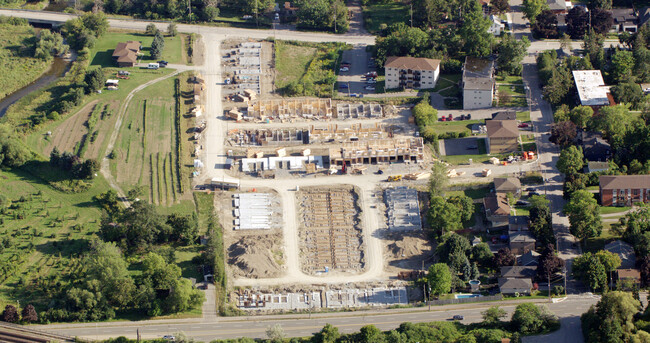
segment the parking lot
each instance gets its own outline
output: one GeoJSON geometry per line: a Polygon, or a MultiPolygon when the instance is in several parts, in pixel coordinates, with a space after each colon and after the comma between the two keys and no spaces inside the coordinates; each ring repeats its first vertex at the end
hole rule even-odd
{"type": "Polygon", "coordinates": [[[350,64],[348,72],[339,70],[338,83],[338,90],[341,95],[362,94],[370,94],[375,92],[364,88],[368,85],[363,75],[370,71],[376,71],[376,68],[370,68],[368,64],[370,60],[371,54],[366,51],[366,45],[356,45],[353,49],[344,51],[342,57],[342,61],[350,64]]]}
{"type": "Polygon", "coordinates": [[[483,138],[469,137],[467,138],[449,139],[440,141],[440,153],[445,156],[479,154],[478,145],[478,139],[485,139],[483,138]]]}

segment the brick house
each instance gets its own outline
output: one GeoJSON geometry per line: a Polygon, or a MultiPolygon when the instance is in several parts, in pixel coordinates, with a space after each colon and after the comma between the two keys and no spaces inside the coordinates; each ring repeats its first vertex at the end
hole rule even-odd
{"type": "Polygon", "coordinates": [[[602,206],[630,206],[635,203],[642,202],[647,203],[650,199],[650,175],[603,175],[599,177],[600,185],[599,187],[602,206]]]}

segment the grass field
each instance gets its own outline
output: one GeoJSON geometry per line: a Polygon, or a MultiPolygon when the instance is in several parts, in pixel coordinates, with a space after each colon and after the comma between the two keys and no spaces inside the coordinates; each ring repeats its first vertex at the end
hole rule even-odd
{"type": "Polygon", "coordinates": [[[0,24],[0,83],[2,86],[0,90],[0,99],[17,90],[28,85],[35,80],[48,69],[52,61],[47,61],[30,57],[21,48],[29,38],[33,37],[33,30],[31,26],[17,26],[0,24]]]}
{"type": "Polygon", "coordinates": [[[409,19],[409,10],[406,4],[399,2],[393,2],[386,4],[376,4],[364,6],[363,13],[365,23],[365,27],[370,33],[374,34],[380,31],[381,24],[385,24],[389,26],[396,23],[407,23],[409,19]]]}
{"type": "Polygon", "coordinates": [[[307,71],[308,66],[311,61],[316,55],[317,49],[313,47],[303,46],[297,46],[284,43],[280,41],[276,41],[276,49],[277,53],[276,58],[276,70],[278,74],[276,81],[277,87],[280,88],[294,80],[299,80],[307,71]]]}
{"type": "Polygon", "coordinates": [[[498,92],[510,94],[512,96],[526,96],[525,91],[523,86],[502,85],[498,85],[498,92]]]}
{"type": "MultiPolygon", "coordinates": [[[[603,249],[606,244],[617,239],[620,239],[621,236],[610,227],[613,225],[606,225],[609,223],[605,223],[601,236],[593,238],[588,238],[583,245],[584,250],[591,252],[596,252],[603,249]]],[[[615,226],[619,224],[614,223],[615,226]]]]}
{"type": "MultiPolygon", "coordinates": [[[[0,252],[0,260],[4,261],[0,270],[0,306],[16,302],[9,299],[23,299],[30,298],[36,294],[33,286],[23,287],[41,279],[55,277],[64,271],[75,270],[78,260],[77,255],[99,229],[100,211],[94,204],[92,197],[109,189],[102,177],[95,180],[92,187],[86,192],[74,194],[65,194],[54,190],[43,180],[24,170],[0,171],[0,187],[4,196],[12,201],[11,208],[1,215],[0,236],[8,238],[12,243],[0,252]]],[[[50,300],[40,299],[46,304],[50,300]]]]}
{"type": "Polygon", "coordinates": [[[516,112],[516,119],[521,121],[523,122],[527,122],[531,121],[530,114],[530,112],[528,111],[524,111],[520,112],[516,112]]]}
{"type": "Polygon", "coordinates": [[[442,75],[440,76],[435,88],[434,89],[435,93],[443,89],[447,88],[451,86],[458,85],[462,75],[460,74],[450,74],[448,75],[442,75]]]}
{"type": "Polygon", "coordinates": [[[515,84],[523,84],[523,81],[521,76],[497,76],[496,79],[496,81],[500,83],[515,84]]]}
{"type": "MultiPolygon", "coordinates": [[[[109,31],[97,41],[95,45],[91,50],[90,64],[105,67],[115,67],[116,65],[112,58],[112,54],[117,44],[117,43],[132,40],[141,42],[143,47],[142,53],[143,53],[141,61],[146,62],[153,61],[149,52],[153,37],[142,33],[130,33],[114,31],[109,31]]],[[[170,63],[186,63],[185,50],[183,47],[183,40],[186,35],[180,34],[174,37],[165,36],[165,43],[162,58],[170,63]]]]}
{"type": "Polygon", "coordinates": [[[610,214],[619,213],[624,214],[622,213],[631,209],[631,207],[627,207],[623,206],[623,207],[604,206],[600,206],[600,213],[603,214],[610,214]]]}
{"type": "Polygon", "coordinates": [[[465,120],[463,121],[447,121],[443,122],[439,121],[432,125],[431,126],[435,131],[439,135],[446,132],[465,132],[463,131],[469,132],[472,124],[484,123],[484,120],[465,120]]]}

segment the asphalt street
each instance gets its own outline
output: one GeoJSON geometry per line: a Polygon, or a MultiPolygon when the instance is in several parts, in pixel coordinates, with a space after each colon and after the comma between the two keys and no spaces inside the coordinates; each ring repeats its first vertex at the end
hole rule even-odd
{"type": "MultiPolygon", "coordinates": [[[[102,339],[110,337],[123,336],[135,338],[138,330],[142,338],[156,338],[164,335],[182,332],[187,335],[201,341],[242,337],[266,338],[266,328],[279,323],[288,337],[309,336],[319,331],[327,323],[337,326],[342,333],[356,332],[363,326],[372,324],[383,330],[394,329],[404,322],[413,322],[413,323],[450,320],[453,315],[464,315],[463,324],[482,321],[481,312],[497,303],[476,303],[461,305],[450,305],[442,307],[433,307],[430,312],[425,308],[374,311],[370,313],[364,312],[350,312],[306,315],[272,316],[220,318],[216,320],[165,321],[127,322],[72,324],[60,324],[37,327],[51,332],[91,339],[102,339]]],[[[556,314],[564,321],[575,324],[575,320],[593,304],[597,303],[598,297],[590,296],[579,297],[575,296],[554,304],[547,304],[550,310],[556,314]]],[[[578,331],[574,330],[570,327],[564,327],[559,331],[566,339],[558,342],[581,342],[581,336],[578,323],[578,331]]],[[[511,315],[516,305],[512,303],[500,306],[511,315]]],[[[542,342],[538,340],[527,340],[524,342],[542,342]]]]}

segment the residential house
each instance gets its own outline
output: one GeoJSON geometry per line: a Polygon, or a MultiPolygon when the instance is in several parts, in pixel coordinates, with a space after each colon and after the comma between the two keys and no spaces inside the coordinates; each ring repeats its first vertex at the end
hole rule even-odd
{"type": "Polygon", "coordinates": [[[137,41],[127,41],[118,43],[111,57],[115,60],[119,67],[132,67],[136,65],[138,56],[142,47],[141,43],[137,41]]]}
{"type": "Polygon", "coordinates": [[[463,67],[462,81],[463,95],[463,109],[471,109],[488,108],[492,106],[495,89],[495,81],[494,74],[495,64],[493,60],[470,57],[466,57],[463,67]]]}
{"type": "Polygon", "coordinates": [[[644,7],[639,11],[638,22],[638,27],[640,27],[644,25],[650,21],[650,7],[644,7]]]}
{"type": "Polygon", "coordinates": [[[638,26],[638,17],[633,8],[618,8],[609,10],[612,16],[614,23],[612,27],[611,32],[615,32],[620,33],[625,32],[636,33],[638,26]]]}
{"type": "Polygon", "coordinates": [[[389,56],[385,63],[385,83],[387,89],[401,88],[420,89],[427,89],[434,88],[438,80],[440,72],[440,60],[424,58],[389,56]]]}
{"type": "Polygon", "coordinates": [[[650,199],[650,175],[602,175],[599,177],[600,187],[601,206],[630,206],[636,203],[641,202],[647,203],[650,199]]]}
{"type": "Polygon", "coordinates": [[[282,11],[283,16],[288,17],[294,17],[298,9],[297,7],[291,5],[291,2],[285,2],[283,6],[282,11]]]}
{"type": "Polygon", "coordinates": [[[583,131],[581,130],[578,134],[578,138],[579,144],[582,148],[584,157],[587,161],[598,161],[603,162],[608,161],[611,156],[611,146],[607,141],[603,139],[601,134],[597,132],[589,131],[583,131]]]}
{"type": "Polygon", "coordinates": [[[518,257],[517,258],[517,265],[522,266],[537,266],[538,264],[538,259],[540,255],[540,254],[532,250],[531,250],[518,257]]]}
{"type": "Polygon", "coordinates": [[[495,36],[500,36],[502,31],[504,31],[505,27],[505,26],[501,21],[499,17],[494,15],[490,15],[489,18],[490,22],[490,26],[487,31],[487,32],[492,34],[495,36]]]}
{"type": "Polygon", "coordinates": [[[584,169],[585,173],[600,172],[609,170],[609,163],[607,162],[589,161],[586,165],[584,169]]]}
{"type": "Polygon", "coordinates": [[[502,278],[512,278],[527,279],[525,278],[531,279],[535,277],[537,273],[537,266],[503,266],[500,270],[502,278]]]}
{"type": "Polygon", "coordinates": [[[531,279],[498,278],[498,282],[500,291],[503,294],[530,294],[533,285],[531,279]]]}
{"type": "Polygon", "coordinates": [[[483,199],[483,203],[487,220],[491,223],[493,227],[508,226],[508,218],[510,214],[511,208],[505,195],[503,194],[490,194],[483,199]]]}
{"type": "Polygon", "coordinates": [[[604,250],[605,250],[618,255],[621,260],[621,264],[620,268],[627,269],[634,268],[636,260],[635,255],[634,248],[629,244],[620,240],[617,240],[605,245],[604,250]]]}
{"type": "Polygon", "coordinates": [[[521,192],[521,183],[519,179],[515,177],[509,177],[507,178],[494,178],[494,187],[496,192],[505,194],[510,193],[514,195],[514,196],[518,196],[521,192]]]}
{"type": "Polygon", "coordinates": [[[475,246],[481,243],[482,243],[482,241],[480,237],[477,237],[475,236],[472,241],[472,246],[475,246]]]}
{"type": "Polygon", "coordinates": [[[516,216],[510,216],[508,220],[509,220],[508,229],[509,233],[524,232],[528,232],[529,230],[529,220],[528,216],[523,216],[520,215],[516,216]]]}
{"type": "Polygon", "coordinates": [[[516,120],[516,111],[500,111],[492,114],[492,120],[516,120]]]}
{"type": "Polygon", "coordinates": [[[535,250],[536,240],[534,236],[529,232],[518,232],[509,235],[509,247],[512,252],[516,255],[520,255],[524,254],[529,251],[535,250]]]}
{"type": "Polygon", "coordinates": [[[569,11],[567,10],[573,7],[570,1],[560,0],[546,0],[547,5],[549,10],[555,14],[565,14],[569,11]]]}
{"type": "Polygon", "coordinates": [[[628,281],[632,283],[634,285],[640,286],[641,282],[641,274],[639,270],[630,268],[631,269],[617,269],[616,272],[616,281],[617,283],[621,281],[628,281]]]}
{"type": "Polygon", "coordinates": [[[605,85],[602,75],[600,70],[574,70],[572,72],[579,97],[582,106],[589,106],[597,110],[599,107],[612,105],[614,102],[612,95],[610,93],[610,87],[605,85]]]}
{"type": "Polygon", "coordinates": [[[492,154],[511,153],[519,150],[519,132],[517,122],[516,120],[486,120],[487,138],[486,140],[488,153],[492,154]]]}

